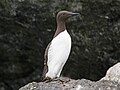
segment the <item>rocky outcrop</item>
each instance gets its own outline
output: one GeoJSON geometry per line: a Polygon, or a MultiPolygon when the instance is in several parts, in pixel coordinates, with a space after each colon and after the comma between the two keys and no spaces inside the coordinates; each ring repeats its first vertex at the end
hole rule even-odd
{"type": "MultiPolygon", "coordinates": [[[[20,90],[120,90],[120,84],[116,83],[117,82],[107,81],[101,81],[95,82],[88,80],[83,79],[79,80],[75,80],[66,78],[64,78],[64,82],[58,81],[60,80],[56,81],[53,81],[48,83],[42,82],[38,83],[34,82],[30,83],[27,85],[19,89],[20,90]]],[[[61,80],[63,80],[62,78],[61,80]]]]}
{"type": "Polygon", "coordinates": [[[110,68],[109,69],[107,72],[105,77],[100,80],[96,82],[84,79],[79,80],[75,80],[64,77],[61,77],[60,80],[55,80],[54,82],[54,80],[50,82],[42,82],[38,83],[34,82],[30,83],[27,85],[19,89],[20,90],[120,90],[120,63],[117,63],[117,64],[110,68]]]}
{"type": "Polygon", "coordinates": [[[100,80],[107,80],[116,82],[120,83],[120,63],[115,64],[114,66],[110,67],[105,76],[106,77],[104,77],[100,80]]]}

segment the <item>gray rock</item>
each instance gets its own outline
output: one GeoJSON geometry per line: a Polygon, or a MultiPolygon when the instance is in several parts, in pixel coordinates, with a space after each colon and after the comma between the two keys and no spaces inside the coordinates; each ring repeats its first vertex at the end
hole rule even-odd
{"type": "Polygon", "coordinates": [[[62,82],[58,80],[53,81],[45,83],[46,82],[38,82],[40,83],[33,82],[28,84],[23,87],[22,87],[18,90],[120,90],[120,86],[117,82],[109,81],[105,80],[96,82],[84,79],[79,80],[75,80],[67,78],[64,77],[63,79],[63,77],[61,78],[59,79],[65,82],[62,82]]]}
{"type": "Polygon", "coordinates": [[[104,77],[100,80],[108,80],[120,83],[120,63],[118,63],[116,64],[108,69],[108,70],[105,77],[104,77]]]}

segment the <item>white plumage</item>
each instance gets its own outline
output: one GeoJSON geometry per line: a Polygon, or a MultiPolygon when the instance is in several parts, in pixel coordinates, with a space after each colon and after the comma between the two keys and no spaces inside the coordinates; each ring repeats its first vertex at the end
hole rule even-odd
{"type": "Polygon", "coordinates": [[[64,31],[60,33],[54,38],[53,39],[51,42],[51,44],[48,50],[48,62],[47,60],[48,72],[46,73],[46,77],[48,77],[52,78],[52,79],[60,76],[62,69],[67,60],[70,53],[71,47],[71,38],[66,29],[65,31],[64,31]]]}

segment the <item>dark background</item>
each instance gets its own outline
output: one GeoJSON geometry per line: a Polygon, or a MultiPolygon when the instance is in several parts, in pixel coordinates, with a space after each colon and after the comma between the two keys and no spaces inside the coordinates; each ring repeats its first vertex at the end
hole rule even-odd
{"type": "Polygon", "coordinates": [[[76,1],[68,0],[12,0],[1,0],[0,3],[0,90],[18,90],[22,86],[30,82],[35,81],[39,82],[42,73],[43,67],[43,57],[45,48],[52,38],[56,28],[56,23],[55,16],[59,10],[66,10],[81,13],[81,17],[72,18],[68,20],[67,24],[67,28],[72,38],[72,50],[69,58],[63,70],[62,75],[68,77],[75,79],[79,79],[83,78],[96,81],[103,77],[109,67],[120,61],[120,4],[120,0],[74,0],[76,1]]]}

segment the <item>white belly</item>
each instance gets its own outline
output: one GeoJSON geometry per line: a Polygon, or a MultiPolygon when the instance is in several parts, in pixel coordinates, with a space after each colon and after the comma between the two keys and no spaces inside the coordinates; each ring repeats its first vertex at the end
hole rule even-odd
{"type": "Polygon", "coordinates": [[[63,67],[67,60],[70,53],[71,47],[71,38],[67,31],[66,30],[62,32],[53,39],[49,48],[48,53],[48,61],[47,63],[48,67],[48,71],[46,75],[46,77],[49,76],[51,78],[59,77],[61,73],[63,67]]]}

